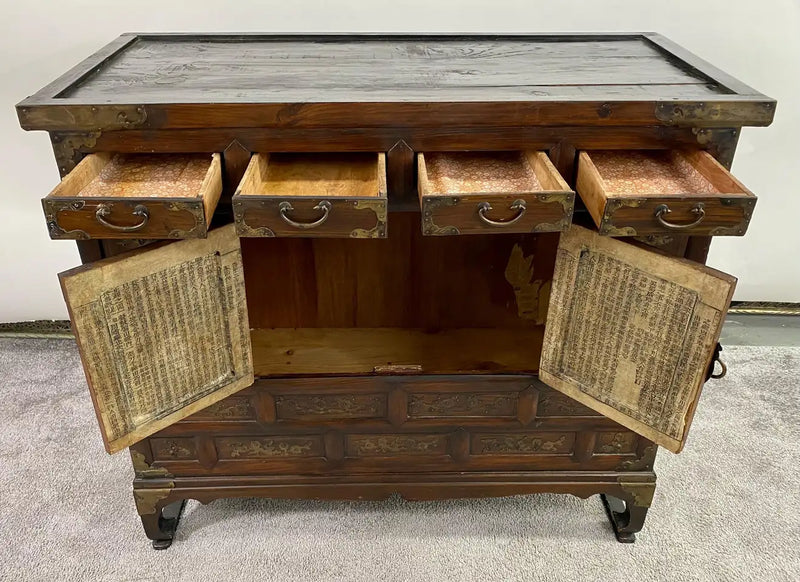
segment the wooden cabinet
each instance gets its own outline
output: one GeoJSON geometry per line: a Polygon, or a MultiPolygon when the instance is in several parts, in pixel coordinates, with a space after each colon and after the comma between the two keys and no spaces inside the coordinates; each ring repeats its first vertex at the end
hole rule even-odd
{"type": "Polygon", "coordinates": [[[77,238],[84,265],[61,276],[105,446],[111,453],[129,446],[135,472],[134,498],[148,537],[161,549],[172,541],[182,500],[243,496],[336,499],[429,499],[555,492],[609,498],[608,515],[619,541],[634,541],[656,489],[653,465],[658,445],[677,452],[684,446],[703,383],[715,364],[717,339],[736,279],[704,266],[711,235],[744,234],[756,198],[728,173],[742,125],[769,125],[776,103],[658,35],[394,36],[160,35],[124,35],[17,107],[23,128],[49,131],[63,182],[43,203],[53,238],[77,238]]]}

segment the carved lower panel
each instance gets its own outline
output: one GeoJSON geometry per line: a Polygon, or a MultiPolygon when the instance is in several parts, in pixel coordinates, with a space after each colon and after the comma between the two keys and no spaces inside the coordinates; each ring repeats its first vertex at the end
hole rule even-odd
{"type": "Polygon", "coordinates": [[[516,417],[519,392],[493,393],[437,393],[414,393],[409,396],[408,405],[408,415],[413,418],[438,417],[516,417]]]}
{"type": "Polygon", "coordinates": [[[334,395],[280,395],[275,397],[275,404],[278,419],[328,419],[381,418],[387,415],[387,394],[336,394],[334,395]]]}
{"type": "Polygon", "coordinates": [[[549,390],[540,396],[537,409],[537,416],[547,417],[554,416],[583,416],[596,417],[600,415],[572,399],[560,393],[553,390],[549,390]]]}
{"type": "Polygon", "coordinates": [[[230,437],[217,439],[216,445],[219,459],[237,459],[301,457],[323,457],[323,447],[322,438],[315,436],[302,437],[288,436],[276,436],[272,437],[244,438],[230,437]]]}
{"type": "Polygon", "coordinates": [[[154,438],[150,440],[151,448],[154,460],[178,460],[197,459],[197,454],[194,439],[190,438],[154,438]]]}
{"type": "Polygon", "coordinates": [[[595,447],[595,453],[604,454],[625,454],[635,452],[638,437],[634,432],[598,432],[595,447]]]}
{"type": "Polygon", "coordinates": [[[249,398],[237,396],[231,396],[210,406],[207,408],[193,415],[186,420],[193,420],[191,421],[208,419],[223,420],[227,420],[250,419],[255,417],[255,412],[249,398]]]}
{"type": "Polygon", "coordinates": [[[510,434],[478,434],[473,436],[472,445],[472,453],[476,455],[488,455],[492,454],[503,455],[550,454],[568,454],[572,452],[575,441],[575,433],[514,433],[510,434]]]}
{"type": "Polygon", "coordinates": [[[429,435],[409,434],[407,435],[346,435],[346,452],[348,457],[376,457],[422,455],[447,455],[447,435],[429,435]]]}

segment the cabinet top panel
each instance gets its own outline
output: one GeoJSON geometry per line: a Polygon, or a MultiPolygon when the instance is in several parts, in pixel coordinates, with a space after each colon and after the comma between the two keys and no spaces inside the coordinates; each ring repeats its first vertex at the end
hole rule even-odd
{"type": "Polygon", "coordinates": [[[160,127],[193,127],[177,113],[183,107],[195,114],[226,110],[218,126],[336,124],[335,118],[349,104],[353,110],[369,108],[376,124],[382,111],[387,125],[392,125],[390,104],[426,116],[425,105],[453,104],[462,105],[450,113],[468,115],[475,105],[497,104],[503,108],[495,113],[513,118],[499,124],[560,124],[551,114],[553,104],[595,104],[584,111],[578,124],[662,123],[764,125],[774,116],[774,102],[659,35],[647,34],[566,34],[511,36],[303,35],[217,34],[125,34],[18,106],[21,123],[25,129],[122,129],[133,126],[160,127]],[[640,111],[629,107],[635,103],[651,104],[640,111]],[[273,113],[253,120],[255,113],[273,113]],[[511,104],[523,104],[522,109],[507,108],[511,104]],[[630,106],[615,108],[615,102],[630,106]]]}

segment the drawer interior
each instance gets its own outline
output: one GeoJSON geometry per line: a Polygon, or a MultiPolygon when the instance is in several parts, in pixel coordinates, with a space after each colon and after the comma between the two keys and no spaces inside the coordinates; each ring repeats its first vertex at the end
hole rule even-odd
{"type": "Polygon", "coordinates": [[[212,177],[212,157],[206,154],[183,154],[169,155],[96,153],[88,156],[50,193],[50,197],[116,198],[123,199],[158,198],[201,198],[210,194],[214,190],[208,187],[212,177]]]}
{"type": "Polygon", "coordinates": [[[353,198],[386,196],[385,175],[385,158],[382,153],[256,153],[236,194],[244,196],[296,197],[300,196],[322,198],[348,197],[353,198]]]}
{"type": "Polygon", "coordinates": [[[709,163],[708,156],[697,152],[690,154],[667,150],[654,151],[592,151],[586,159],[586,164],[592,164],[597,171],[607,194],[617,196],[645,196],[649,195],[666,196],[711,195],[723,193],[746,193],[748,192],[725,172],[719,172],[714,163],[709,163]]]}
{"type": "Polygon", "coordinates": [[[547,159],[546,153],[533,151],[498,151],[496,152],[432,152],[419,154],[419,166],[420,196],[487,194],[514,194],[570,189],[547,159]]]}

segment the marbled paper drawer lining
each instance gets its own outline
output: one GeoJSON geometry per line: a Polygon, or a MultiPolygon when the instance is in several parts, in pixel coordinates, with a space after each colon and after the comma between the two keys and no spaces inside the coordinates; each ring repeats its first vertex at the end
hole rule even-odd
{"type": "Polygon", "coordinates": [[[675,151],[589,151],[591,159],[603,180],[606,193],[618,196],[710,194],[717,194],[721,191],[683,156],[675,151]]]}
{"type": "Polygon", "coordinates": [[[447,194],[496,193],[519,193],[540,191],[544,189],[523,152],[454,152],[440,153],[425,153],[425,160],[428,182],[430,190],[429,195],[447,194]]]}
{"type": "Polygon", "coordinates": [[[212,160],[209,154],[165,155],[135,154],[116,154],[100,171],[98,175],[85,187],[76,193],[67,190],[54,192],[54,195],[65,195],[87,197],[155,198],[193,198],[201,196],[201,189],[212,160]]]}

